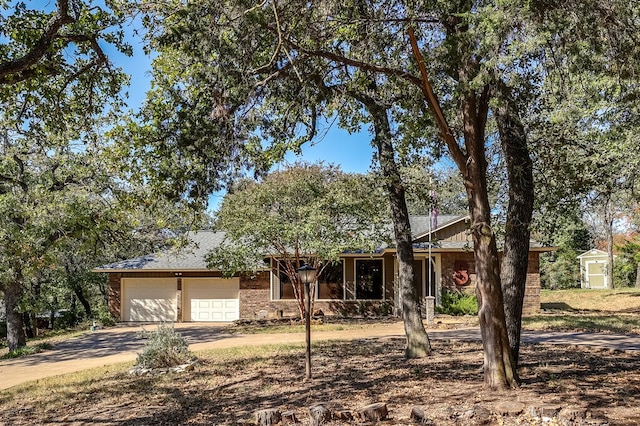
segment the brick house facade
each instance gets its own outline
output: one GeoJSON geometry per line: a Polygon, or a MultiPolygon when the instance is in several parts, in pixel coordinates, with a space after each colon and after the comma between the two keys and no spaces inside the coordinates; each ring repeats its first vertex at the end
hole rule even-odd
{"type": "MultiPolygon", "coordinates": [[[[104,266],[93,271],[109,273],[109,308],[112,315],[122,321],[228,321],[241,318],[246,319],[274,317],[297,317],[299,313],[297,301],[293,297],[286,279],[278,272],[278,259],[271,259],[264,269],[250,275],[239,275],[230,279],[223,278],[221,273],[207,268],[204,259],[209,250],[222,240],[220,233],[203,231],[193,235],[196,248],[189,253],[152,255],[104,266]]],[[[372,314],[392,314],[397,293],[396,285],[397,269],[395,249],[387,248],[374,253],[358,253],[344,254],[334,269],[332,279],[318,284],[318,296],[313,309],[329,315],[372,314]]],[[[469,239],[465,217],[441,217],[441,225],[432,230],[425,230],[423,217],[413,218],[412,228],[414,232],[415,282],[421,297],[434,296],[438,304],[443,289],[472,292],[475,286],[475,262],[469,239]]],[[[550,249],[532,243],[529,257],[523,314],[534,314],[540,308],[540,287],[539,254],[550,249]]]]}

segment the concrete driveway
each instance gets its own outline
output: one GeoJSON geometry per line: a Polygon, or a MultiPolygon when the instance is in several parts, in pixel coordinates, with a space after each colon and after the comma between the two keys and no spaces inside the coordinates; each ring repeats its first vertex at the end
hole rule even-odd
{"type": "MultiPolygon", "coordinates": [[[[115,327],[90,333],[55,344],[53,350],[21,358],[0,361],[0,389],[5,389],[23,383],[44,378],[93,368],[120,362],[133,362],[144,344],[144,340],[140,336],[141,330],[155,330],[155,325],[132,327],[115,327]]],[[[304,333],[266,334],[243,335],[226,333],[225,324],[211,323],[186,323],[174,325],[176,329],[186,338],[192,351],[221,348],[278,343],[304,342],[304,333]]],[[[580,345],[630,351],[640,351],[640,336],[586,333],[532,332],[523,332],[522,343],[544,343],[564,345],[580,345]]],[[[318,332],[312,333],[312,340],[348,340],[368,338],[404,337],[404,330],[402,322],[395,322],[359,329],[318,332]]],[[[479,328],[448,329],[427,329],[431,340],[480,340],[479,328]]]]}

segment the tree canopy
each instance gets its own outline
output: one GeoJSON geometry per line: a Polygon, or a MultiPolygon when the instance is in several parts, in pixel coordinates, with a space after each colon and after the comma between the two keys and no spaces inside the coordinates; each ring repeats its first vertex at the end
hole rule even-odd
{"type": "Polygon", "coordinates": [[[209,259],[211,265],[230,274],[251,271],[264,265],[262,259],[272,257],[276,262],[272,266],[278,267],[277,262],[282,262],[283,271],[294,285],[294,291],[299,303],[300,315],[304,315],[304,307],[300,285],[296,270],[304,264],[314,267],[318,277],[328,265],[339,260],[340,255],[347,251],[375,252],[379,245],[388,244],[388,209],[380,208],[382,193],[374,188],[372,176],[345,174],[332,165],[298,163],[273,172],[258,181],[246,180],[236,184],[231,192],[226,195],[216,215],[215,229],[225,232],[225,242],[212,252],[209,259]]]}
{"type": "MultiPolygon", "coordinates": [[[[538,220],[566,208],[573,214],[585,197],[609,200],[624,190],[623,202],[637,203],[638,160],[637,117],[640,10],[635,2],[594,0],[553,3],[542,1],[427,1],[417,5],[410,2],[322,1],[318,3],[234,0],[191,2],[166,1],[118,2],[118,12],[80,0],[60,0],[46,7],[31,10],[23,2],[0,2],[0,129],[3,142],[0,163],[0,206],[9,220],[0,231],[24,243],[6,248],[4,284],[9,315],[15,314],[20,298],[19,284],[48,250],[47,242],[61,240],[105,217],[99,209],[83,207],[141,183],[170,200],[201,208],[212,191],[228,188],[218,221],[239,250],[217,255],[228,271],[240,268],[240,258],[257,255],[275,241],[262,232],[278,231],[295,253],[310,252],[329,260],[361,234],[358,214],[366,211],[369,222],[383,213],[368,205],[359,213],[350,202],[355,188],[365,188],[357,178],[347,187],[328,185],[311,166],[296,166],[263,178],[289,151],[300,152],[308,142],[321,143],[325,123],[334,123],[351,132],[370,130],[380,166],[376,185],[389,197],[396,241],[411,250],[405,192],[425,177],[410,168],[429,164],[446,152],[465,193],[476,260],[480,322],[484,344],[486,384],[493,388],[516,387],[521,309],[536,187],[538,220]],[[155,52],[152,87],[139,114],[116,129],[108,152],[101,137],[119,115],[125,75],[111,64],[102,47],[105,42],[128,54],[120,26],[125,12],[141,13],[147,31],[147,48],[155,52]],[[292,205],[278,213],[289,220],[281,228],[263,221],[273,212],[259,209],[286,201],[292,205]],[[504,221],[504,253],[499,264],[496,241],[496,209],[504,221]],[[291,183],[303,192],[267,192],[272,179],[291,183]],[[122,170],[104,169],[97,158],[127,158],[122,170]],[[296,180],[297,168],[314,176],[303,184],[296,180]],[[259,181],[234,182],[251,171],[259,181]],[[337,224],[339,231],[319,228],[320,221],[337,224]],[[295,232],[284,226],[307,218],[295,232]],[[347,209],[347,216],[332,217],[333,209],[347,209]],[[264,202],[241,198],[263,194],[264,202]],[[341,230],[356,227],[346,240],[341,230]],[[320,201],[303,198],[321,194],[320,201]],[[47,223],[45,213],[57,219],[47,223]]],[[[429,189],[409,202],[412,209],[433,208],[429,189]]],[[[324,172],[338,183],[347,178],[329,166],[324,172]]],[[[411,283],[411,268],[400,267],[400,282],[411,283]]],[[[412,264],[409,252],[400,261],[412,264]]]]}
{"type": "Polygon", "coordinates": [[[84,302],[92,296],[86,292],[91,280],[85,275],[95,261],[135,253],[135,248],[141,240],[151,241],[153,233],[138,239],[132,238],[133,230],[144,231],[143,209],[128,203],[137,188],[125,182],[105,135],[121,112],[123,89],[128,80],[126,74],[112,64],[104,49],[109,45],[127,54],[131,51],[123,41],[121,25],[123,17],[103,4],[97,5],[89,1],[60,0],[38,6],[23,2],[0,2],[0,187],[0,288],[6,308],[8,343],[11,351],[25,344],[23,320],[28,331],[36,325],[28,323],[35,312],[47,309],[52,311],[63,306],[62,295],[70,292],[79,298],[89,316],[90,310],[84,302]],[[119,248],[114,247],[114,242],[122,243],[119,248]]]}

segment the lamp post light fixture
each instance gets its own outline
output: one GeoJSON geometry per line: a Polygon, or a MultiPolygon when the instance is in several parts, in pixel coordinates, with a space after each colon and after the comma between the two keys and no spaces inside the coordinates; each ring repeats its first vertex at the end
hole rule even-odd
{"type": "Polygon", "coordinates": [[[311,375],[311,332],[311,298],[310,285],[315,282],[315,275],[316,269],[305,264],[297,270],[300,280],[304,287],[305,309],[305,336],[306,348],[305,363],[306,369],[305,380],[310,380],[312,376],[311,375]]]}

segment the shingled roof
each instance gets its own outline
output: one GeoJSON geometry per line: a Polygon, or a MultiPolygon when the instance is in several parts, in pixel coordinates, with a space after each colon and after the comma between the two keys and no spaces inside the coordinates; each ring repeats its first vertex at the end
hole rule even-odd
{"type": "Polygon", "coordinates": [[[465,220],[468,216],[464,215],[440,215],[435,218],[430,215],[417,215],[415,216],[410,216],[410,221],[413,239],[416,240],[426,236],[431,232],[434,232],[461,220],[465,220]]]}
{"type": "MultiPolygon", "coordinates": [[[[212,249],[221,245],[224,240],[225,232],[202,230],[185,235],[190,242],[185,248],[169,250],[113,263],[95,268],[94,272],[157,271],[174,271],[207,270],[206,256],[212,249]]],[[[442,215],[437,218],[437,224],[429,224],[430,216],[410,216],[412,231],[414,241],[426,237],[429,233],[442,229],[468,217],[464,215],[442,215]],[[434,225],[434,229],[429,228],[434,225]]],[[[432,248],[449,251],[454,250],[468,250],[469,243],[464,241],[438,241],[433,243],[432,248]]],[[[530,247],[534,249],[543,247],[538,242],[531,240],[530,247]]],[[[384,251],[389,247],[381,246],[379,253],[384,251]]],[[[422,246],[429,243],[421,243],[419,248],[427,248],[422,246]]]]}
{"type": "Polygon", "coordinates": [[[202,230],[195,232],[190,232],[186,236],[190,242],[185,248],[170,250],[121,261],[95,268],[93,272],[114,272],[134,270],[171,271],[178,270],[183,271],[208,269],[205,259],[211,249],[221,244],[225,236],[224,232],[218,232],[202,230]]]}

